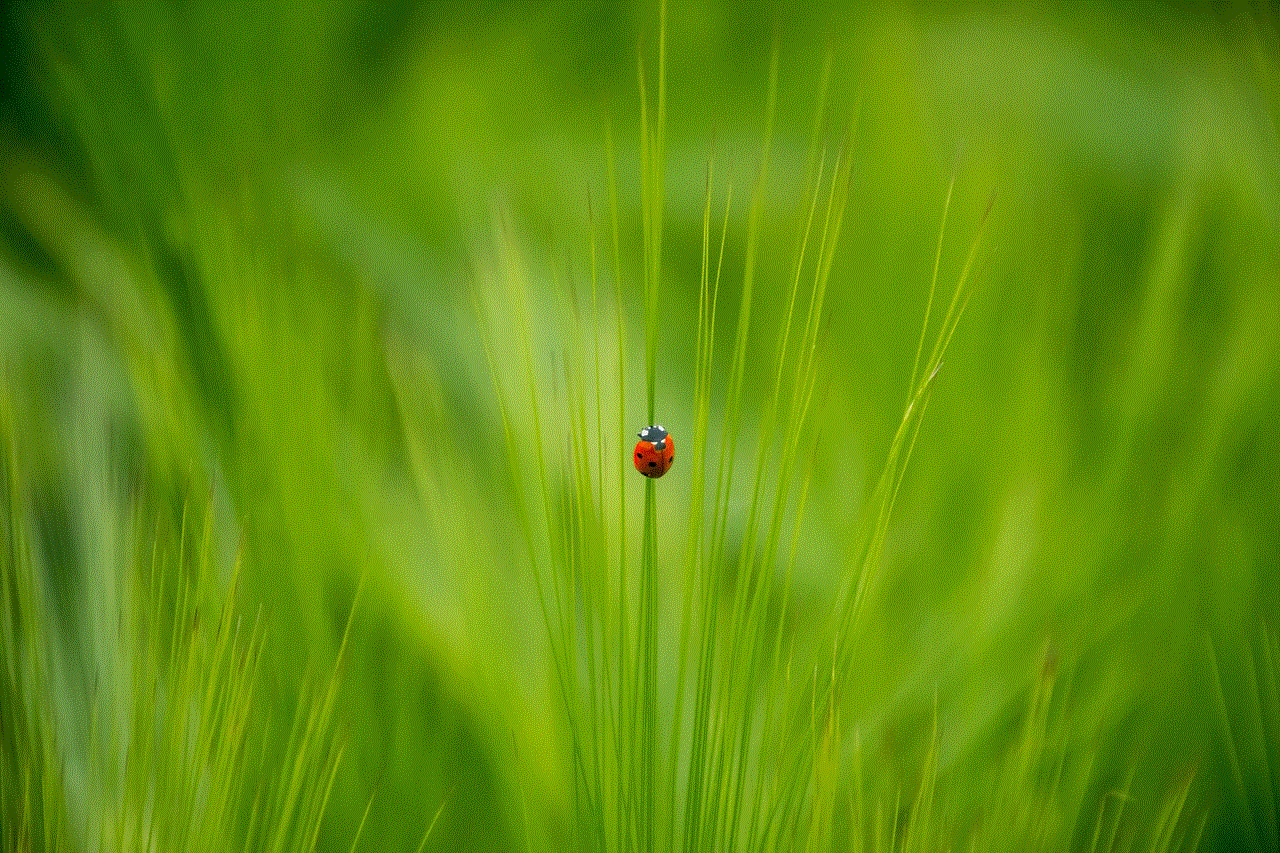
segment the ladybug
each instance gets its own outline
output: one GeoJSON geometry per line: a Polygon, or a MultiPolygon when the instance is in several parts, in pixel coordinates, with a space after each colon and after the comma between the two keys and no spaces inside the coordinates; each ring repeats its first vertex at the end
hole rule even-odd
{"type": "Polygon", "coordinates": [[[668,471],[674,460],[674,440],[662,425],[652,425],[644,428],[637,434],[640,439],[635,446],[633,461],[636,468],[641,474],[651,478],[659,478],[668,471]]]}

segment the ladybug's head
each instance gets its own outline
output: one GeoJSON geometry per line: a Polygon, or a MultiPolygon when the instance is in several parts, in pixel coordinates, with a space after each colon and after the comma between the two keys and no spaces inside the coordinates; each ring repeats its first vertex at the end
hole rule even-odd
{"type": "Polygon", "coordinates": [[[667,430],[662,425],[651,425],[644,428],[637,434],[640,439],[654,444],[656,448],[660,450],[665,448],[665,442],[668,436],[667,430]]]}

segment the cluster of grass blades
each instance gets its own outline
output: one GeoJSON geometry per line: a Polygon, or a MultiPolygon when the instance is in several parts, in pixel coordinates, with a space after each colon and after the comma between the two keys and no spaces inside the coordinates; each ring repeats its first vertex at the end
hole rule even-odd
{"type": "Polygon", "coordinates": [[[1221,796],[1224,806],[1233,817],[1234,837],[1229,840],[1238,848],[1257,851],[1277,849],[1280,844],[1280,635],[1272,628],[1236,644],[1208,644],[1215,705],[1218,713],[1220,753],[1224,776],[1232,783],[1221,796]],[[1230,702],[1228,696],[1244,696],[1246,701],[1238,704],[1230,702]]]}
{"type": "Polygon", "coordinates": [[[300,851],[314,849],[344,748],[332,731],[338,671],[316,689],[299,689],[293,719],[272,717],[283,709],[263,700],[261,664],[266,648],[262,609],[248,611],[237,588],[240,565],[220,566],[211,546],[212,509],[197,512],[184,502],[176,519],[165,504],[136,497],[115,559],[97,565],[103,573],[78,594],[55,589],[64,582],[41,557],[50,547],[33,524],[29,461],[14,430],[14,402],[7,393],[1,404],[4,550],[0,578],[0,846],[6,850],[147,850],[151,849],[300,851]]]}
{"type": "Polygon", "coordinates": [[[489,289],[516,296],[496,307],[476,288],[490,371],[508,442],[518,519],[535,577],[567,728],[573,799],[572,848],[595,851],[1057,849],[1173,851],[1197,849],[1207,817],[1187,812],[1194,774],[1175,780],[1153,822],[1128,809],[1128,788],[1099,788],[1088,759],[1072,754],[1073,698],[1051,651],[995,761],[959,787],[981,790],[979,814],[945,795],[956,779],[941,768],[936,699],[932,719],[920,719],[905,777],[864,747],[862,725],[846,694],[869,628],[860,623],[883,561],[890,518],[945,354],[970,298],[989,202],[943,311],[935,300],[954,182],[948,190],[906,405],[863,516],[861,540],[848,550],[841,590],[815,632],[793,617],[792,581],[820,430],[812,417],[822,377],[823,306],[845,213],[851,165],[848,149],[828,152],[814,139],[804,214],[798,223],[784,306],[779,315],[760,318],[754,290],[760,224],[764,218],[777,73],[775,56],[758,177],[750,193],[741,255],[726,252],[733,191],[707,162],[697,305],[673,303],[663,287],[664,44],[660,25],[655,108],[641,67],[641,296],[629,302],[622,274],[617,182],[610,150],[609,205],[590,248],[589,291],[568,274],[550,317],[529,291],[530,274],[513,237],[501,233],[489,289]],[[692,401],[676,405],[681,423],[656,404],[665,315],[697,315],[692,401]],[[630,474],[629,447],[637,426],[664,420],[681,442],[676,470],[659,482],[630,474]],[[521,341],[523,372],[502,363],[502,341],[521,341]],[[632,368],[630,328],[642,327],[643,369],[632,368]],[[544,372],[532,339],[561,341],[544,372]],[[725,300],[736,300],[733,330],[724,331],[725,300]],[[637,486],[644,487],[639,523],[633,512],[637,486]],[[625,316],[638,302],[644,321],[625,316]],[[643,375],[641,393],[626,381],[643,375]]]}

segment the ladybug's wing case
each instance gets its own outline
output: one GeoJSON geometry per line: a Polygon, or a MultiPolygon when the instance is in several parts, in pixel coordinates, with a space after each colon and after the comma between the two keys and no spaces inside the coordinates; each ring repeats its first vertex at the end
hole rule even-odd
{"type": "Polygon", "coordinates": [[[643,440],[636,443],[633,458],[633,462],[636,469],[643,474],[648,474],[646,462],[650,460],[653,454],[653,444],[643,440]]]}

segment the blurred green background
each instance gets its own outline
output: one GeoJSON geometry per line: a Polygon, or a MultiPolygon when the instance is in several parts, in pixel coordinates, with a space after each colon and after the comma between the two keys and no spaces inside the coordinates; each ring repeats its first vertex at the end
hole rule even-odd
{"type": "MultiPolygon", "coordinates": [[[[33,573],[47,600],[48,693],[38,698],[74,776],[103,696],[132,689],[120,670],[120,577],[165,528],[178,551],[203,548],[223,590],[238,558],[245,611],[266,613],[260,703],[287,722],[309,683],[328,678],[358,586],[349,650],[338,672],[334,731],[345,747],[317,844],[347,850],[368,803],[365,849],[413,849],[443,802],[428,850],[557,849],[572,832],[572,778],[533,575],[512,507],[530,472],[510,464],[484,340],[491,341],[497,380],[556,409],[558,366],[616,350],[607,221],[609,157],[617,172],[628,414],[643,426],[639,61],[654,92],[659,12],[649,4],[4,4],[0,198],[0,340],[15,482],[7,529],[27,530],[33,573]],[[183,511],[209,528],[207,544],[183,545],[183,511]],[[594,242],[602,271],[598,315],[587,300],[594,242]],[[528,351],[511,329],[529,311],[528,351]],[[586,339],[566,319],[576,298],[586,339]]],[[[1137,820],[1154,820],[1168,791],[1194,772],[1189,812],[1207,817],[1206,849],[1277,849],[1280,753],[1274,650],[1280,599],[1280,33],[1272,4],[975,4],[893,6],[674,4],[666,11],[666,169],[657,412],[679,441],[690,431],[706,164],[714,158],[713,210],[731,185],[723,329],[732,329],[775,50],[778,103],[762,212],[744,423],[758,416],[755,388],[768,383],[815,155],[851,157],[850,195],[822,323],[815,448],[794,579],[796,638],[816,643],[866,523],[865,504],[902,415],[949,183],[955,179],[938,280],[948,295],[993,198],[971,300],[935,385],[868,606],[848,708],[870,748],[866,772],[889,792],[919,775],[920,728],[937,709],[939,786],[956,815],[957,838],[1001,804],[980,770],[998,762],[1044,672],[1064,672],[1056,740],[1069,762],[1089,766],[1079,813],[1057,840],[1084,847],[1100,802],[1123,786],[1137,820]]],[[[69,823],[92,824],[94,782],[68,786],[69,823]]],[[[606,481],[627,477],[628,437],[607,435],[606,481]]],[[[658,485],[680,519],[689,499],[679,465],[658,485]]],[[[616,399],[618,364],[604,360],[603,394],[616,399]]],[[[530,411],[518,401],[513,429],[531,442],[530,411]]],[[[721,384],[731,356],[727,331],[715,358],[721,384]]],[[[659,559],[679,564],[679,535],[659,559]]]]}

